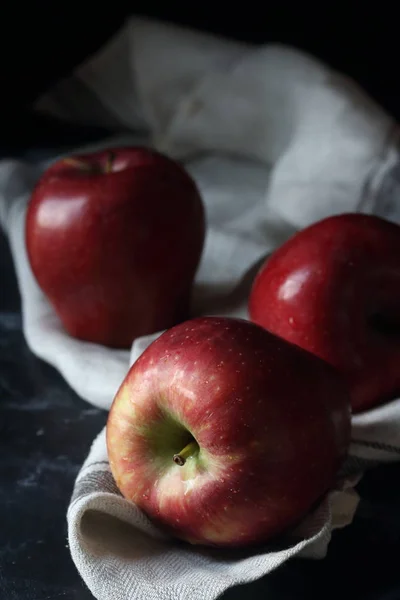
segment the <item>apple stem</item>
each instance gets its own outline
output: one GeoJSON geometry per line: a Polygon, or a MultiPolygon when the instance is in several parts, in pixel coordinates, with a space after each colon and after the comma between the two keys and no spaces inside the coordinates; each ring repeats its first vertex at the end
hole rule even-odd
{"type": "Polygon", "coordinates": [[[109,150],[105,166],[105,173],[111,173],[114,160],[115,160],[115,156],[114,152],[110,151],[109,150]]]}
{"type": "Polygon", "coordinates": [[[189,443],[177,454],[173,455],[173,460],[177,465],[182,466],[186,463],[187,458],[194,454],[198,448],[198,443],[194,440],[189,443]]]}

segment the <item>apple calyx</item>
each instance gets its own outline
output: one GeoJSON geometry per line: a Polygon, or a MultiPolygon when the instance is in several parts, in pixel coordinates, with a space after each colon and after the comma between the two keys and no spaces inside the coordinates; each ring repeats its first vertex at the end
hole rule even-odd
{"type": "Polygon", "coordinates": [[[181,451],[173,456],[173,460],[177,465],[181,466],[185,465],[187,459],[198,451],[199,447],[197,441],[193,440],[187,444],[181,451]]]}
{"type": "Polygon", "coordinates": [[[112,172],[112,168],[116,157],[115,153],[110,149],[107,153],[107,157],[104,166],[100,166],[99,164],[91,164],[80,159],[75,157],[67,157],[63,159],[65,164],[76,168],[83,172],[97,174],[102,174],[100,173],[109,174],[112,172]]]}
{"type": "Polygon", "coordinates": [[[63,159],[64,163],[70,166],[75,167],[82,171],[90,172],[93,170],[92,166],[85,162],[81,160],[74,157],[67,157],[63,159]]]}

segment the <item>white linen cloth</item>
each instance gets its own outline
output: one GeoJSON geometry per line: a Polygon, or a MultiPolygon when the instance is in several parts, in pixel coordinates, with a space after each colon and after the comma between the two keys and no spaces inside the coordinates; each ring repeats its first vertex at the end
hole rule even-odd
{"type": "MultiPolygon", "coordinates": [[[[251,46],[161,23],[133,18],[102,49],[38,101],[36,108],[72,121],[109,127],[117,134],[100,142],[96,148],[119,144],[148,144],[183,162],[199,185],[206,206],[208,229],[203,257],[197,274],[193,307],[196,314],[221,314],[246,317],[246,299],[254,272],[264,257],[297,230],[325,216],[352,211],[375,213],[400,223],[400,168],[397,124],[373,102],[355,84],[303,53],[278,45],[251,46]]],[[[86,584],[98,600],[155,599],[213,600],[228,587],[261,577],[294,555],[319,559],[325,555],[333,528],[350,524],[359,501],[353,487],[364,469],[381,462],[397,460],[400,455],[400,399],[353,418],[353,441],[343,473],[334,489],[291,535],[263,549],[237,555],[189,548],[163,538],[139,511],[120,496],[109,471],[103,431],[99,434],[77,479],[68,513],[69,541],[72,557],[86,584]]],[[[72,339],[65,334],[56,315],[39,289],[28,264],[24,239],[25,210],[32,186],[48,163],[35,164],[13,159],[0,161],[0,222],[8,235],[21,291],[24,333],[31,351],[56,367],[75,391],[89,403],[107,410],[130,364],[159,333],[134,341],[131,352],[114,350],[72,339]]]]}

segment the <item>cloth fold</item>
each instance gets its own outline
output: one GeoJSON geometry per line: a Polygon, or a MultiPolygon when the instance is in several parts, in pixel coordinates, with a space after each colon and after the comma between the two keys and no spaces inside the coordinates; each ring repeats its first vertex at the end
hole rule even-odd
{"type": "MultiPolygon", "coordinates": [[[[208,227],[203,257],[195,279],[193,313],[247,317],[247,296],[259,262],[297,230],[328,215],[352,211],[375,213],[400,223],[400,166],[397,124],[349,80],[296,49],[273,45],[259,47],[238,43],[167,24],[133,18],[103,48],[36,102],[36,109],[71,121],[108,127],[115,134],[92,145],[75,149],[82,151],[113,145],[148,144],[182,162],[197,182],[205,202],[208,227]]],[[[88,586],[98,600],[145,598],[212,600],[229,587],[261,577],[293,556],[321,558],[326,554],[332,530],[350,524],[359,501],[353,487],[367,467],[400,458],[400,399],[354,418],[350,454],[334,488],[293,532],[275,544],[240,556],[192,548],[161,537],[142,514],[120,496],[110,474],[103,431],[96,439],[78,477],[68,513],[69,542],[73,560],[88,586]]],[[[131,352],[114,350],[69,338],[34,280],[27,258],[24,237],[25,211],[32,187],[44,168],[59,156],[52,156],[40,163],[9,159],[0,162],[0,222],[9,238],[21,293],[24,333],[31,351],[56,367],[77,393],[91,404],[108,410],[129,366],[160,332],[134,341],[131,352]]]]}
{"type": "Polygon", "coordinates": [[[229,587],[253,581],[267,574],[293,556],[311,559],[320,559],[325,556],[333,528],[343,527],[350,522],[358,503],[358,497],[353,488],[359,477],[343,482],[323,500],[291,534],[266,546],[250,550],[234,552],[192,547],[166,538],[133,505],[122,498],[115,484],[108,465],[105,441],[104,429],[93,443],[90,454],[78,476],[68,512],[68,529],[70,549],[74,561],[83,578],[95,597],[101,599],[136,600],[172,598],[176,600],[208,600],[216,598],[229,587]]]}

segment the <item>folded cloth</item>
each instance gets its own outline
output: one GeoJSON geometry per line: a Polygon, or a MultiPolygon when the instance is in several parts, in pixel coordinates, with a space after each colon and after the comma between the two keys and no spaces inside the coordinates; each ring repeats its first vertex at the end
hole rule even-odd
{"type": "MultiPolygon", "coordinates": [[[[246,300],[252,278],[262,259],[298,229],[328,215],[348,211],[374,213],[400,223],[400,167],[397,125],[353,83],[295,49],[278,46],[251,46],[152,21],[132,18],[108,44],[37,102],[36,109],[76,122],[105,126],[116,132],[116,136],[103,140],[97,147],[135,143],[148,144],[183,162],[197,182],[206,204],[208,228],[203,258],[196,277],[193,312],[247,317],[246,300]]],[[[400,455],[400,399],[353,418],[352,443],[348,459],[335,487],[292,534],[267,547],[238,554],[195,549],[163,537],[134,506],[123,499],[116,488],[108,466],[104,432],[96,439],[77,479],[68,514],[69,540],[72,558],[85,581],[97,599],[161,598],[212,600],[230,586],[261,577],[294,555],[321,559],[326,553],[332,530],[350,523],[358,502],[353,487],[362,472],[371,465],[397,460],[400,455]]],[[[48,162],[38,164],[6,159],[0,163],[0,222],[8,234],[21,292],[24,334],[31,351],[56,367],[79,395],[94,405],[107,409],[129,366],[159,333],[134,341],[131,352],[114,350],[76,340],[67,336],[32,275],[27,258],[24,237],[25,210],[32,186],[48,162]]]]}
{"type": "Polygon", "coordinates": [[[332,491],[308,517],[290,535],[273,544],[250,551],[230,552],[202,549],[179,543],[162,535],[135,506],[123,499],[116,487],[109,469],[105,443],[105,430],[93,443],[90,454],[78,476],[68,512],[69,545],[74,562],[86,583],[96,598],[122,600],[160,599],[189,600],[213,600],[230,586],[252,581],[268,573],[293,556],[314,559],[319,559],[325,556],[333,528],[342,527],[350,522],[358,503],[358,497],[352,488],[357,478],[341,483],[337,491],[332,491]]]}

